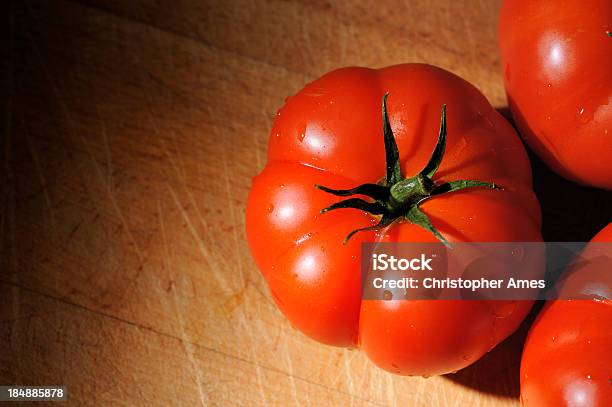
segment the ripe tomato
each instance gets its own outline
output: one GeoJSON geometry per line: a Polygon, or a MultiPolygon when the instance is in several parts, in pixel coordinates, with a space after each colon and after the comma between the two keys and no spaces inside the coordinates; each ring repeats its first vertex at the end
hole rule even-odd
{"type": "Polygon", "coordinates": [[[552,0],[533,1],[529,0],[514,0],[504,2],[500,17],[499,36],[505,84],[510,109],[521,134],[527,142],[548,165],[559,174],[579,183],[612,190],[612,79],[612,36],[612,2],[605,0],[562,1],[552,0]]]}
{"type": "Polygon", "coordinates": [[[247,236],[254,260],[269,284],[275,302],[295,327],[316,340],[338,346],[360,346],[376,364],[395,373],[429,375],[455,371],[472,363],[515,330],[531,306],[530,302],[511,303],[480,301],[361,301],[360,243],[370,241],[437,241],[432,231],[439,232],[438,237],[451,242],[472,241],[540,241],[541,219],[539,205],[531,189],[531,170],[524,148],[513,129],[492,107],[478,90],[462,79],[440,68],[421,64],[406,64],[375,70],[363,68],[343,68],[324,75],[287,100],[275,119],[269,141],[268,162],[261,174],[254,178],[247,205],[247,236]],[[350,230],[373,226],[385,219],[361,210],[340,210],[322,214],[320,210],[338,202],[328,188],[316,189],[315,183],[342,190],[363,183],[377,184],[374,189],[388,187],[395,169],[405,175],[415,174],[424,167],[441,138],[436,139],[443,103],[448,111],[446,150],[438,170],[429,168],[433,178],[419,179],[430,187],[461,179],[479,180],[499,184],[504,189],[476,188],[437,195],[420,205],[421,217],[413,221],[397,220],[384,230],[366,230],[356,234],[344,245],[343,240],[350,230]],[[397,167],[387,168],[385,144],[393,131],[399,152],[397,167]],[[381,100],[388,91],[387,126],[381,131],[381,100]]]}
{"type": "MultiPolygon", "coordinates": [[[[579,406],[590,407],[609,406],[612,398],[612,298],[600,298],[589,300],[555,300],[547,303],[532,326],[526,341],[521,363],[521,399],[524,406],[546,407],[579,406]]],[[[592,241],[597,242],[612,242],[612,224],[608,224],[592,241]]],[[[591,264],[583,266],[570,275],[594,272],[591,264]]],[[[595,270],[595,276],[601,270],[595,270]]]]}

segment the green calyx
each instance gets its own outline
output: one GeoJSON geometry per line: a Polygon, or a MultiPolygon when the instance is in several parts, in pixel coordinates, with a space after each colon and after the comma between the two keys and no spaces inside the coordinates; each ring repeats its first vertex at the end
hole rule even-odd
{"type": "Polygon", "coordinates": [[[386,103],[388,94],[384,94],[382,101],[382,110],[383,130],[386,158],[386,176],[378,184],[363,184],[349,190],[335,190],[317,184],[315,187],[333,195],[344,197],[355,195],[361,195],[369,197],[370,201],[359,198],[351,198],[337,202],[326,208],[322,209],[321,213],[343,208],[352,208],[362,210],[381,217],[376,225],[354,230],[348,234],[344,241],[345,245],[356,232],[381,229],[390,225],[395,221],[403,219],[422,227],[430,232],[445,245],[449,246],[448,242],[433,225],[428,217],[419,207],[425,201],[439,195],[454,192],[468,188],[481,187],[495,189],[501,188],[493,183],[471,180],[460,180],[437,184],[432,179],[439,167],[445,153],[447,132],[446,123],[446,105],[442,106],[440,127],[436,145],[428,163],[419,173],[412,177],[406,178],[402,176],[400,167],[399,152],[389,121],[386,103]]]}

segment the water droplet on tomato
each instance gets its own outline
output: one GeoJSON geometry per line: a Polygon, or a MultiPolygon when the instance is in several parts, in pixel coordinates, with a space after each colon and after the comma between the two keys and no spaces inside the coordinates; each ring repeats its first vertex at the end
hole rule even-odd
{"type": "Polygon", "coordinates": [[[524,250],[522,246],[518,246],[513,247],[511,251],[511,258],[516,262],[520,262],[523,260],[524,256],[524,250]]]}
{"type": "Polygon", "coordinates": [[[274,209],[274,205],[270,204],[271,205],[268,205],[267,209],[267,213],[272,213],[274,209]]]}
{"type": "Polygon", "coordinates": [[[588,109],[590,108],[581,107],[577,114],[579,122],[583,124],[585,124],[589,122],[593,119],[594,114],[594,110],[588,109]]]}
{"type": "Polygon", "coordinates": [[[301,142],[303,142],[304,138],[305,138],[305,134],[303,133],[302,133],[298,136],[298,140],[301,142]]]}

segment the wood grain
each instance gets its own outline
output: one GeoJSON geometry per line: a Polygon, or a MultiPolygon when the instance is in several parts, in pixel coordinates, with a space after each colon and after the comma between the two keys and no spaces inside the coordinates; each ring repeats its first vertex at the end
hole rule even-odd
{"type": "Polygon", "coordinates": [[[433,63],[455,71],[478,86],[497,106],[504,103],[495,38],[498,2],[415,1],[403,4],[308,1],[161,2],[139,1],[34,1],[11,3],[8,21],[9,40],[3,69],[6,119],[2,140],[2,192],[0,206],[0,383],[5,384],[66,384],[69,388],[71,405],[328,405],[509,406],[518,404],[515,352],[521,342],[516,340],[457,378],[410,378],[394,376],[375,368],[361,353],[319,345],[294,330],[273,305],[264,282],[250,258],[244,231],[245,203],[251,179],[265,164],[267,138],[272,118],[287,96],[330,68],[346,65],[382,66],[411,60],[433,63]]]}

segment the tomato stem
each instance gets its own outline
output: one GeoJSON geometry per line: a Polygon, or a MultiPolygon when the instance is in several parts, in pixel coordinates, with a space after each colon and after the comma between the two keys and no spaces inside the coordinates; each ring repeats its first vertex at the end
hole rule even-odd
{"type": "Polygon", "coordinates": [[[386,161],[386,177],[378,184],[363,184],[351,189],[343,190],[335,190],[318,184],[314,186],[325,192],[338,196],[362,195],[371,198],[372,202],[357,198],[351,198],[337,202],[321,210],[321,214],[336,209],[350,208],[362,210],[374,215],[381,215],[380,220],[376,225],[351,231],[344,240],[345,245],[356,232],[368,230],[376,230],[390,225],[398,219],[403,219],[422,227],[430,232],[445,245],[451,245],[433,225],[428,216],[418,207],[425,201],[431,198],[442,194],[455,192],[467,188],[481,187],[495,189],[501,189],[497,184],[473,180],[458,180],[436,185],[432,179],[439,167],[445,154],[447,130],[446,121],[446,105],[442,105],[440,125],[437,142],[429,161],[419,173],[412,177],[404,178],[401,173],[399,153],[388,117],[387,106],[388,92],[382,97],[382,110],[383,132],[386,161]]]}

